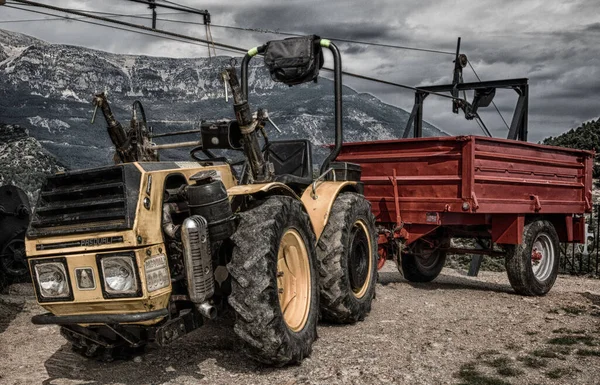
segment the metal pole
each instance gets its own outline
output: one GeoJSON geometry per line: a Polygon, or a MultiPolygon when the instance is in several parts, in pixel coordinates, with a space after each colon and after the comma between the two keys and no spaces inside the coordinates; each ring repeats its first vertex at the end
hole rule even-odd
{"type": "Polygon", "coordinates": [[[337,47],[331,42],[328,47],[331,52],[332,52],[334,61],[334,100],[335,106],[334,110],[335,118],[335,145],[331,152],[325,160],[321,167],[320,172],[322,174],[328,169],[331,161],[335,160],[341,151],[343,140],[342,120],[343,116],[342,109],[342,62],[341,55],[337,47]]]}
{"type": "Polygon", "coordinates": [[[184,135],[197,133],[201,133],[201,129],[193,129],[191,130],[179,131],[164,133],[157,134],[153,134],[149,135],[149,139],[150,138],[169,137],[170,136],[184,135]]]}
{"type": "Polygon", "coordinates": [[[156,145],[149,148],[154,149],[161,150],[164,149],[172,149],[186,147],[190,147],[201,146],[203,142],[199,141],[192,141],[188,142],[185,142],[168,144],[156,145]]]}
{"type": "Polygon", "coordinates": [[[156,18],[157,20],[156,5],[155,0],[148,0],[149,6],[149,7],[152,11],[152,29],[156,29],[156,18]]]}
{"type": "Polygon", "coordinates": [[[415,102],[418,106],[416,112],[414,120],[414,129],[413,138],[422,138],[423,108],[424,99],[428,95],[418,90],[415,95],[415,102]]]}
{"type": "MultiPolygon", "coordinates": [[[[208,14],[208,10],[198,10],[191,8],[187,8],[160,3],[161,4],[156,4],[154,5],[160,7],[164,8],[169,9],[186,12],[190,13],[203,15],[208,14]]],[[[152,0],[129,0],[129,1],[143,4],[150,5],[155,2],[152,0]]]]}
{"type": "Polygon", "coordinates": [[[599,251],[598,249],[600,245],[600,240],[598,239],[600,236],[600,205],[595,205],[594,207],[594,211],[592,212],[595,212],[597,217],[596,224],[596,236],[594,240],[596,253],[596,259],[595,274],[598,275],[598,267],[599,251]]]}

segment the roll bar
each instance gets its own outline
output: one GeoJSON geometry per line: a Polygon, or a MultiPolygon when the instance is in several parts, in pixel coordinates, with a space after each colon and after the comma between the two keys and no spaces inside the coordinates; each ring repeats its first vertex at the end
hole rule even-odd
{"type": "MultiPolygon", "coordinates": [[[[339,155],[343,141],[342,118],[342,65],[341,56],[338,48],[333,43],[326,39],[320,39],[319,44],[322,47],[327,48],[332,52],[334,60],[334,74],[335,120],[335,144],[331,152],[327,157],[321,166],[320,173],[323,174],[328,168],[330,163],[339,155]]],[[[264,54],[269,43],[253,48],[247,52],[242,61],[241,66],[241,80],[242,92],[246,100],[248,100],[248,68],[250,60],[255,56],[260,54],[264,54]]]]}

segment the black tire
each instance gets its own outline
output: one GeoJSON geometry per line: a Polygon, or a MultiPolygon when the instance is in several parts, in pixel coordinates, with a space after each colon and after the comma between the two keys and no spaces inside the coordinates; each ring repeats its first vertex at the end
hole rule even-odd
{"type": "Polygon", "coordinates": [[[556,280],[558,274],[559,262],[559,239],[556,231],[552,223],[546,220],[535,220],[525,225],[523,231],[523,242],[519,245],[511,245],[505,246],[506,255],[505,260],[505,264],[509,281],[514,290],[519,294],[529,296],[539,296],[544,295],[549,292],[556,280]],[[533,248],[536,243],[547,249],[546,254],[538,261],[533,261],[532,256],[533,248]]]}
{"type": "MultiPolygon", "coordinates": [[[[436,248],[433,251],[425,249],[425,242],[421,240],[416,240],[417,244],[412,247],[422,256],[410,253],[401,255],[401,265],[398,270],[403,274],[404,278],[411,282],[422,283],[431,282],[440,274],[445,264],[447,252],[436,248]]],[[[439,245],[440,248],[447,248],[450,244],[450,238],[442,236],[439,245]]]]}
{"type": "Polygon", "coordinates": [[[228,299],[229,303],[236,315],[234,331],[245,343],[245,352],[252,358],[264,363],[279,366],[300,362],[311,354],[313,342],[317,337],[317,327],[319,308],[317,262],[315,248],[315,238],[308,216],[300,202],[289,197],[273,196],[264,201],[260,206],[239,214],[240,220],[236,233],[232,237],[233,245],[232,258],[227,267],[232,278],[232,292],[228,299]],[[286,324],[279,301],[278,288],[278,253],[282,238],[290,229],[295,230],[302,238],[309,258],[310,278],[310,293],[308,314],[302,328],[295,332],[286,324]]]}
{"type": "Polygon", "coordinates": [[[354,193],[342,193],[336,199],[331,210],[331,215],[318,242],[317,253],[319,261],[321,313],[323,320],[336,323],[352,323],[363,320],[369,314],[374,296],[377,279],[377,241],[374,216],[371,211],[370,203],[361,195],[354,193]]]}
{"type": "Polygon", "coordinates": [[[31,282],[28,265],[26,261],[25,252],[25,232],[15,235],[9,242],[4,245],[0,251],[0,288],[9,286],[10,284],[26,282],[31,282]]]}

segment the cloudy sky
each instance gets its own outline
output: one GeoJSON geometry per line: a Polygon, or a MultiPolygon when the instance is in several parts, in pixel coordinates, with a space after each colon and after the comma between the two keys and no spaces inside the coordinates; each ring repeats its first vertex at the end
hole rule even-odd
{"type": "MultiPolygon", "coordinates": [[[[177,3],[211,11],[213,27],[212,31],[215,41],[249,48],[271,39],[281,38],[272,34],[234,30],[222,26],[231,26],[273,30],[284,32],[316,34],[333,39],[342,38],[454,52],[457,37],[462,37],[462,49],[483,80],[527,77],[530,81],[529,141],[536,141],[565,131],[600,115],[600,5],[597,0],[483,0],[475,1],[453,0],[399,0],[293,1],[248,0],[240,1],[206,0],[172,0],[177,3]]],[[[71,21],[39,21],[13,22],[9,21],[51,18],[0,6],[0,28],[26,33],[50,42],[80,45],[112,52],[181,57],[207,56],[207,48],[71,21]]],[[[345,70],[409,85],[425,85],[451,82],[452,55],[341,43],[345,70]]],[[[425,119],[453,134],[480,133],[477,125],[451,113],[450,100],[431,96],[426,100],[425,119]]],[[[143,5],[124,0],[38,0],[43,3],[69,8],[150,16],[149,10],[143,5]]],[[[371,93],[388,103],[410,110],[413,100],[413,92],[392,87],[345,77],[344,82],[358,91],[371,93]]],[[[204,26],[169,22],[158,20],[158,28],[205,38],[204,26]]],[[[517,99],[514,90],[501,90],[494,100],[509,123],[517,99]]],[[[491,108],[480,115],[495,137],[503,137],[508,132],[495,110],[491,108]]],[[[165,9],[159,11],[159,18],[201,22],[201,16],[181,14],[165,9]]],[[[126,21],[149,25],[150,21],[145,19],[119,18],[126,21]]],[[[475,81],[474,73],[467,68],[464,73],[465,81],[475,81]]]]}

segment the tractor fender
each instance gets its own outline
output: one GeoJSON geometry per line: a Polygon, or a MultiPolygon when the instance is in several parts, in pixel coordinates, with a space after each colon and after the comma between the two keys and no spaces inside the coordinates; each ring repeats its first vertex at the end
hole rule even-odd
{"type": "Polygon", "coordinates": [[[296,193],[292,189],[286,185],[280,182],[271,182],[269,183],[263,183],[243,185],[234,186],[227,189],[227,192],[230,197],[242,195],[254,195],[258,194],[271,195],[282,195],[291,197],[295,199],[300,199],[296,193]]]}
{"type": "Polygon", "coordinates": [[[326,181],[317,185],[313,192],[313,185],[307,188],[302,195],[301,199],[310,218],[317,240],[319,239],[328,221],[333,204],[339,194],[343,192],[359,192],[358,183],[353,181],[334,182],[330,181],[326,181]]]}

